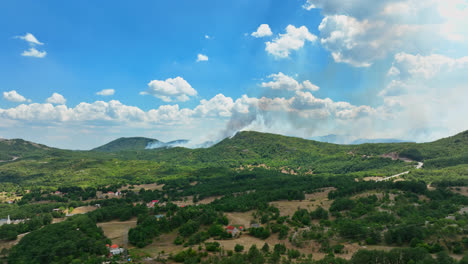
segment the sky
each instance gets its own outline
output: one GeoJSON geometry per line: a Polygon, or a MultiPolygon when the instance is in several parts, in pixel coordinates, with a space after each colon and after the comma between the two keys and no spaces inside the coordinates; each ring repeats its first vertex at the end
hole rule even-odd
{"type": "Polygon", "coordinates": [[[162,140],[189,139],[194,145],[207,141],[215,142],[244,129],[308,138],[333,134],[346,136],[350,140],[361,138],[393,138],[421,142],[426,142],[467,130],[468,95],[468,0],[348,0],[255,0],[217,1],[213,0],[69,1],[17,1],[0,1],[0,138],[21,138],[55,147],[74,149],[89,149],[120,137],[143,136],[162,140]]]}

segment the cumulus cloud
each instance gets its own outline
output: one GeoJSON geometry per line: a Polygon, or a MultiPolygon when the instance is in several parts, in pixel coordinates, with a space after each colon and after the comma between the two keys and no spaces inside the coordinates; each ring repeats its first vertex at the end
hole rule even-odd
{"type": "MultiPolygon", "coordinates": [[[[43,104],[23,104],[13,108],[5,109],[0,109],[0,119],[27,123],[40,123],[46,126],[63,125],[90,126],[91,130],[100,127],[116,126],[137,127],[155,127],[163,125],[181,125],[190,126],[197,123],[202,127],[209,127],[211,123],[218,125],[211,128],[210,134],[219,131],[218,135],[212,135],[212,139],[218,140],[239,130],[248,128],[267,129],[278,132],[275,128],[285,129],[287,127],[294,131],[307,131],[336,119],[351,122],[374,114],[374,109],[367,106],[355,106],[346,102],[335,102],[329,98],[317,98],[309,92],[315,88],[310,82],[306,81],[299,83],[291,77],[279,73],[271,75],[272,82],[263,85],[271,89],[285,89],[292,92],[289,97],[257,98],[244,95],[235,100],[222,94],[218,94],[210,99],[203,99],[193,108],[180,108],[178,104],[170,105],[163,105],[158,108],[145,111],[135,106],[129,106],[115,100],[107,102],[99,101],[92,103],[83,102],[73,107],[69,107],[64,104],[56,104],[60,96],[56,93],[43,104]],[[220,130],[224,123],[226,127],[220,130]]],[[[172,78],[168,83],[175,85],[172,78]]]]}
{"type": "Polygon", "coordinates": [[[223,94],[218,94],[209,100],[202,99],[199,105],[194,109],[194,113],[196,116],[211,117],[216,117],[218,116],[223,117],[227,117],[231,116],[231,111],[234,105],[233,99],[229,97],[224,96],[223,94]]]}
{"type": "Polygon", "coordinates": [[[115,90],[113,89],[104,89],[96,93],[97,95],[106,96],[110,96],[115,94],[115,90]]]}
{"type": "Polygon", "coordinates": [[[255,32],[251,33],[251,37],[252,36],[256,38],[260,38],[262,37],[271,36],[273,34],[268,24],[261,24],[255,32]]]}
{"type": "Polygon", "coordinates": [[[166,102],[177,101],[188,101],[192,97],[197,95],[197,91],[185,80],[181,77],[177,77],[175,78],[169,78],[164,81],[160,80],[152,80],[148,85],[148,89],[140,94],[150,94],[166,102]]]}
{"type": "Polygon", "coordinates": [[[46,56],[47,52],[45,51],[40,51],[36,49],[33,47],[32,46],[29,50],[23,51],[21,55],[27,57],[44,58],[46,56]]]}
{"type": "Polygon", "coordinates": [[[34,35],[30,33],[27,33],[23,36],[16,36],[15,38],[21,39],[26,41],[31,44],[38,45],[42,45],[45,43],[42,43],[39,41],[37,39],[34,35]]]}
{"type": "Polygon", "coordinates": [[[293,78],[293,77],[286,75],[281,72],[278,73],[269,75],[268,78],[274,79],[272,81],[268,82],[263,82],[261,83],[261,87],[268,88],[275,90],[279,90],[296,91],[305,89],[307,90],[314,91],[318,91],[319,87],[313,84],[308,80],[303,81],[305,82],[300,83],[293,78]]]}
{"type": "Polygon", "coordinates": [[[301,49],[304,45],[306,41],[315,42],[317,38],[316,36],[310,33],[306,26],[302,26],[298,28],[292,25],[287,25],[285,34],[281,34],[270,42],[266,42],[266,46],[265,50],[270,54],[277,58],[284,58],[289,57],[291,51],[295,51],[301,49]]]}
{"type": "Polygon", "coordinates": [[[23,36],[16,36],[15,38],[21,39],[27,42],[30,46],[29,50],[27,50],[23,51],[21,55],[27,57],[43,58],[47,55],[47,51],[40,51],[35,48],[35,46],[45,44],[41,42],[37,40],[37,39],[34,35],[30,33],[27,33],[23,36]]]}
{"type": "Polygon", "coordinates": [[[14,90],[7,92],[3,92],[3,98],[11,102],[17,102],[17,103],[29,101],[29,102],[32,100],[27,99],[23,96],[18,93],[14,90]]]}
{"type": "Polygon", "coordinates": [[[197,62],[206,61],[210,60],[209,59],[207,55],[202,54],[198,54],[197,57],[197,62]]]}
{"type": "Polygon", "coordinates": [[[47,103],[52,104],[64,105],[66,103],[66,99],[60,94],[56,93],[53,93],[51,97],[47,98],[46,101],[47,103]]]}
{"type": "Polygon", "coordinates": [[[458,0],[438,0],[426,1],[404,0],[386,0],[382,1],[360,0],[343,1],[335,0],[308,0],[303,7],[309,10],[315,8],[320,9],[324,15],[323,19],[319,27],[321,44],[329,51],[336,62],[346,63],[358,67],[368,67],[377,60],[381,59],[398,52],[423,52],[430,53],[435,47],[444,45],[448,42],[456,40],[463,40],[463,36],[466,36],[468,32],[466,28],[467,22],[460,18],[468,16],[468,3],[458,0]]]}

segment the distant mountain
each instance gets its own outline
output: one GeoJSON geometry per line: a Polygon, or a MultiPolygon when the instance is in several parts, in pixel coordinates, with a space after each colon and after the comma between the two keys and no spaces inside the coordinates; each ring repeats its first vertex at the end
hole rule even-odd
{"type": "Polygon", "coordinates": [[[321,142],[339,144],[348,144],[346,143],[350,142],[351,138],[350,136],[344,135],[329,134],[329,135],[320,136],[316,136],[309,139],[321,142]]]}
{"type": "Polygon", "coordinates": [[[92,149],[92,151],[109,152],[128,151],[143,150],[150,144],[156,144],[160,142],[156,139],[141,137],[122,137],[108,143],[99,147],[92,149]]]}
{"type": "Polygon", "coordinates": [[[151,142],[144,148],[146,149],[150,149],[167,148],[178,147],[182,147],[186,146],[189,142],[189,140],[186,140],[182,139],[180,140],[176,140],[168,142],[163,142],[159,141],[157,142],[151,142]]]}
{"type": "Polygon", "coordinates": [[[331,134],[323,136],[318,136],[310,138],[312,140],[329,143],[340,144],[350,144],[352,145],[368,143],[394,143],[411,142],[405,140],[389,138],[368,139],[364,138],[355,139],[355,137],[348,135],[342,135],[331,134]]]}
{"type": "Polygon", "coordinates": [[[386,138],[381,138],[379,139],[357,139],[351,142],[350,144],[356,145],[360,144],[369,143],[397,143],[412,142],[410,141],[402,140],[398,139],[386,138]]]}

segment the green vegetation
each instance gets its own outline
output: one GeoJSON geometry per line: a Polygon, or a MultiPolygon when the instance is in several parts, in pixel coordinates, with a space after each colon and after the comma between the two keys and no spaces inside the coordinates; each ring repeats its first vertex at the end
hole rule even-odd
{"type": "Polygon", "coordinates": [[[8,263],[99,263],[97,257],[105,255],[107,251],[106,246],[108,242],[101,229],[97,228],[96,223],[84,214],[83,216],[76,216],[57,224],[49,225],[43,228],[33,232],[24,237],[11,251],[8,258],[8,263]]]}
{"type": "Polygon", "coordinates": [[[97,151],[72,151],[56,149],[20,140],[0,141],[0,154],[9,160],[18,156],[18,160],[0,163],[0,185],[3,190],[11,192],[36,187],[47,187],[51,190],[64,186],[97,187],[112,184],[118,185],[151,183],[165,179],[188,178],[204,173],[204,169],[214,168],[233,171],[248,170],[253,167],[265,167],[272,171],[286,171],[292,175],[344,175],[360,178],[368,176],[386,176],[396,174],[414,168],[414,164],[382,157],[379,155],[395,152],[402,156],[424,161],[424,167],[418,175],[434,174],[430,170],[438,170],[456,177],[461,177],[460,166],[468,164],[468,130],[455,136],[429,143],[418,144],[414,143],[365,144],[359,145],[337,145],[290,137],[254,132],[239,132],[236,136],[224,140],[212,147],[205,149],[165,148],[161,149],[145,150],[140,147],[152,139],[136,138],[120,139],[102,147],[97,151]],[[118,152],[108,152],[117,148],[118,152]],[[128,150],[134,147],[139,150],[128,150]]]}
{"type": "Polygon", "coordinates": [[[146,148],[148,144],[153,143],[159,142],[158,140],[149,138],[141,137],[131,137],[129,138],[120,138],[110,142],[102,146],[93,149],[93,151],[108,152],[130,151],[134,151],[143,150],[146,148]]]}
{"type": "MultiPolygon", "coordinates": [[[[2,254],[7,256],[9,263],[102,263],[110,252],[104,245],[110,242],[96,223],[114,220],[127,221],[137,218],[135,227],[129,229],[127,241],[138,249],[131,250],[130,255],[140,260],[149,253],[145,250],[163,234],[174,234],[171,243],[181,249],[173,254],[152,253],[151,257],[183,263],[458,263],[451,257],[468,253],[468,196],[460,194],[468,184],[468,132],[434,142],[421,144],[409,143],[349,145],[345,146],[254,132],[242,132],[207,149],[172,148],[143,150],[129,139],[111,142],[98,151],[72,151],[55,149],[19,140],[0,141],[0,153],[8,159],[0,164],[0,186],[6,197],[22,197],[12,204],[0,203],[0,218],[21,219],[22,223],[0,226],[0,242],[13,241],[21,234],[25,234],[18,244],[2,254]],[[251,214],[256,227],[245,227],[233,237],[226,229],[228,225],[240,226],[230,220],[228,212],[251,214]],[[329,193],[327,197],[308,208],[294,207],[286,216],[280,206],[276,207],[271,202],[279,201],[311,204],[315,195],[325,190],[329,193]],[[64,210],[98,204],[94,211],[82,215],[69,217],[62,222],[51,225],[53,218],[64,217],[64,210]],[[403,181],[363,181],[363,177],[392,175],[410,170],[403,181]],[[389,251],[359,249],[343,259],[350,245],[388,247],[389,251]],[[311,255],[304,253],[310,246],[326,256],[321,260],[313,260],[311,255]],[[156,182],[165,186],[151,190],[133,186],[156,182]],[[258,241],[263,247],[240,244],[244,236],[258,241]],[[206,204],[192,204],[214,196],[218,197],[206,204]],[[414,160],[409,162],[387,158],[382,155],[414,160]],[[423,168],[415,169],[416,161],[424,162],[423,168]],[[229,250],[225,250],[225,242],[233,242],[229,250]],[[270,243],[273,238],[281,243],[270,243]]],[[[465,257],[459,263],[467,263],[465,257]]]]}

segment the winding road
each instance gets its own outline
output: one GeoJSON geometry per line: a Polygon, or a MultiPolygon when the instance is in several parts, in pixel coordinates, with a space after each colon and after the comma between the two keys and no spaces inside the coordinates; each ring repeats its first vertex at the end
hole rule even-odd
{"type": "MultiPolygon", "coordinates": [[[[391,179],[396,178],[403,175],[407,174],[411,171],[407,171],[394,175],[390,176],[380,179],[375,180],[376,182],[385,181],[391,179]]],[[[414,167],[417,169],[421,169],[424,164],[423,162],[418,162],[418,164],[414,167]]]]}

